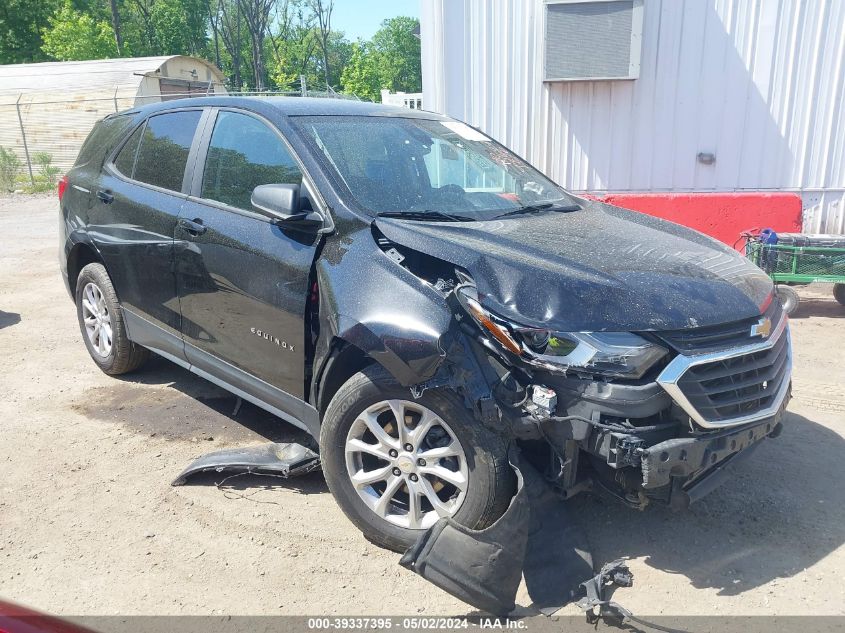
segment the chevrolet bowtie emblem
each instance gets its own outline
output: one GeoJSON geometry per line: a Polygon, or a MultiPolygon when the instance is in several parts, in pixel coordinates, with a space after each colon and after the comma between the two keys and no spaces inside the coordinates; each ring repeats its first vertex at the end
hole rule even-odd
{"type": "Polygon", "coordinates": [[[772,327],[771,320],[767,317],[762,317],[756,324],[752,325],[750,334],[753,338],[753,336],[759,336],[762,338],[766,338],[770,335],[772,327]]]}

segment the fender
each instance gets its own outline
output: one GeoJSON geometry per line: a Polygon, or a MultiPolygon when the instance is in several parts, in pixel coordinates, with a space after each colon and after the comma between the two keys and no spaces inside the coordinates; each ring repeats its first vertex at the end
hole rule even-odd
{"type": "Polygon", "coordinates": [[[81,227],[73,227],[69,220],[64,223],[62,230],[67,232],[60,255],[60,268],[65,285],[71,297],[75,300],[74,291],[70,281],[70,275],[77,275],[83,266],[96,261],[103,262],[103,256],[85,229],[81,227]],[[84,250],[88,250],[92,255],[80,255],[84,250]]]}
{"type": "Polygon", "coordinates": [[[385,368],[403,387],[425,382],[434,375],[445,357],[441,339],[448,330],[452,317],[444,299],[427,283],[393,261],[378,248],[368,226],[341,239],[328,239],[316,266],[316,277],[319,290],[320,333],[315,352],[315,367],[321,369],[329,353],[331,341],[339,338],[356,347],[385,368]],[[367,271],[366,277],[361,276],[361,271],[367,271]]]}

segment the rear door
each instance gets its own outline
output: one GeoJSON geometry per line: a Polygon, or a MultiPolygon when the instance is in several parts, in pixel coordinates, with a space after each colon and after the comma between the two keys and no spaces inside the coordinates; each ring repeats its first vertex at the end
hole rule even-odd
{"type": "Polygon", "coordinates": [[[310,274],[319,239],[316,232],[297,232],[282,228],[251,208],[250,199],[254,187],[266,183],[303,183],[303,170],[283,137],[272,124],[252,113],[221,108],[210,115],[197,159],[191,197],[185,202],[177,231],[176,272],[187,358],[193,365],[300,419],[305,380],[305,314],[310,274]]]}
{"type": "Polygon", "coordinates": [[[130,335],[135,341],[165,354],[184,359],[174,264],[174,235],[180,211],[187,197],[186,190],[191,174],[186,175],[186,168],[203,111],[198,108],[153,115],[135,129],[104,169],[96,190],[94,208],[90,215],[89,232],[102,255],[124,310],[130,335]]]}

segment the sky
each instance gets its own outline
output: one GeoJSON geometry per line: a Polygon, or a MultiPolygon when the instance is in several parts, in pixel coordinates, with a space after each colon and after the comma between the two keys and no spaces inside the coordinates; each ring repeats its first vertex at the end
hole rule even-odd
{"type": "Polygon", "coordinates": [[[332,29],[343,31],[349,40],[368,39],[376,32],[384,19],[399,16],[419,17],[420,5],[421,0],[335,0],[334,9],[332,15],[332,29]]]}

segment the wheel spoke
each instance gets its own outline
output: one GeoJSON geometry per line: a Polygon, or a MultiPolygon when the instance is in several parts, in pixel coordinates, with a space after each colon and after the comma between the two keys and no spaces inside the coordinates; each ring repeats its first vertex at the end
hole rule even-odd
{"type": "Polygon", "coordinates": [[[364,423],[370,431],[383,446],[396,446],[399,442],[390,436],[379,423],[375,415],[369,412],[364,412],[358,420],[364,423]]]}
{"type": "Polygon", "coordinates": [[[410,438],[408,430],[405,423],[405,408],[403,403],[398,400],[389,400],[388,404],[394,416],[397,426],[398,441],[402,445],[408,442],[410,438]]]}
{"type": "Polygon", "coordinates": [[[413,431],[412,440],[416,447],[420,447],[422,442],[438,418],[432,411],[425,409],[419,422],[413,431]]]}
{"type": "Polygon", "coordinates": [[[347,442],[347,452],[363,452],[374,456],[386,461],[392,460],[388,452],[388,449],[381,444],[370,444],[354,437],[347,442]]]}
{"type": "Polygon", "coordinates": [[[84,310],[88,312],[88,313],[92,318],[96,318],[96,309],[93,305],[88,298],[83,298],[83,306],[84,310]]]}
{"type": "Polygon", "coordinates": [[[383,517],[387,514],[387,510],[392,499],[403,483],[403,478],[392,475],[387,480],[387,484],[384,492],[374,505],[374,509],[376,513],[383,517]]]}
{"type": "Polygon", "coordinates": [[[408,482],[409,505],[408,516],[408,526],[411,528],[420,528],[422,519],[420,502],[419,498],[420,492],[418,485],[412,482],[408,482]]]}
{"type": "Polygon", "coordinates": [[[449,507],[439,498],[429,482],[426,478],[421,478],[418,483],[424,494],[433,507],[438,516],[443,517],[447,517],[451,515],[449,507]]]}
{"type": "Polygon", "coordinates": [[[418,456],[428,461],[432,461],[433,462],[441,458],[461,455],[461,450],[459,445],[454,441],[444,447],[439,447],[419,452],[418,456]]]}
{"type": "Polygon", "coordinates": [[[101,336],[105,336],[105,341],[107,348],[110,348],[112,344],[112,331],[110,325],[103,323],[101,326],[101,336]]]}
{"type": "Polygon", "coordinates": [[[460,490],[464,490],[467,482],[466,477],[460,472],[450,470],[442,466],[437,465],[431,466],[422,467],[419,469],[422,474],[431,475],[438,478],[447,483],[451,484],[460,490]]]}
{"type": "Polygon", "coordinates": [[[351,477],[353,484],[357,487],[365,487],[377,482],[384,480],[390,475],[391,470],[391,466],[389,465],[369,471],[360,470],[351,477]]]}

